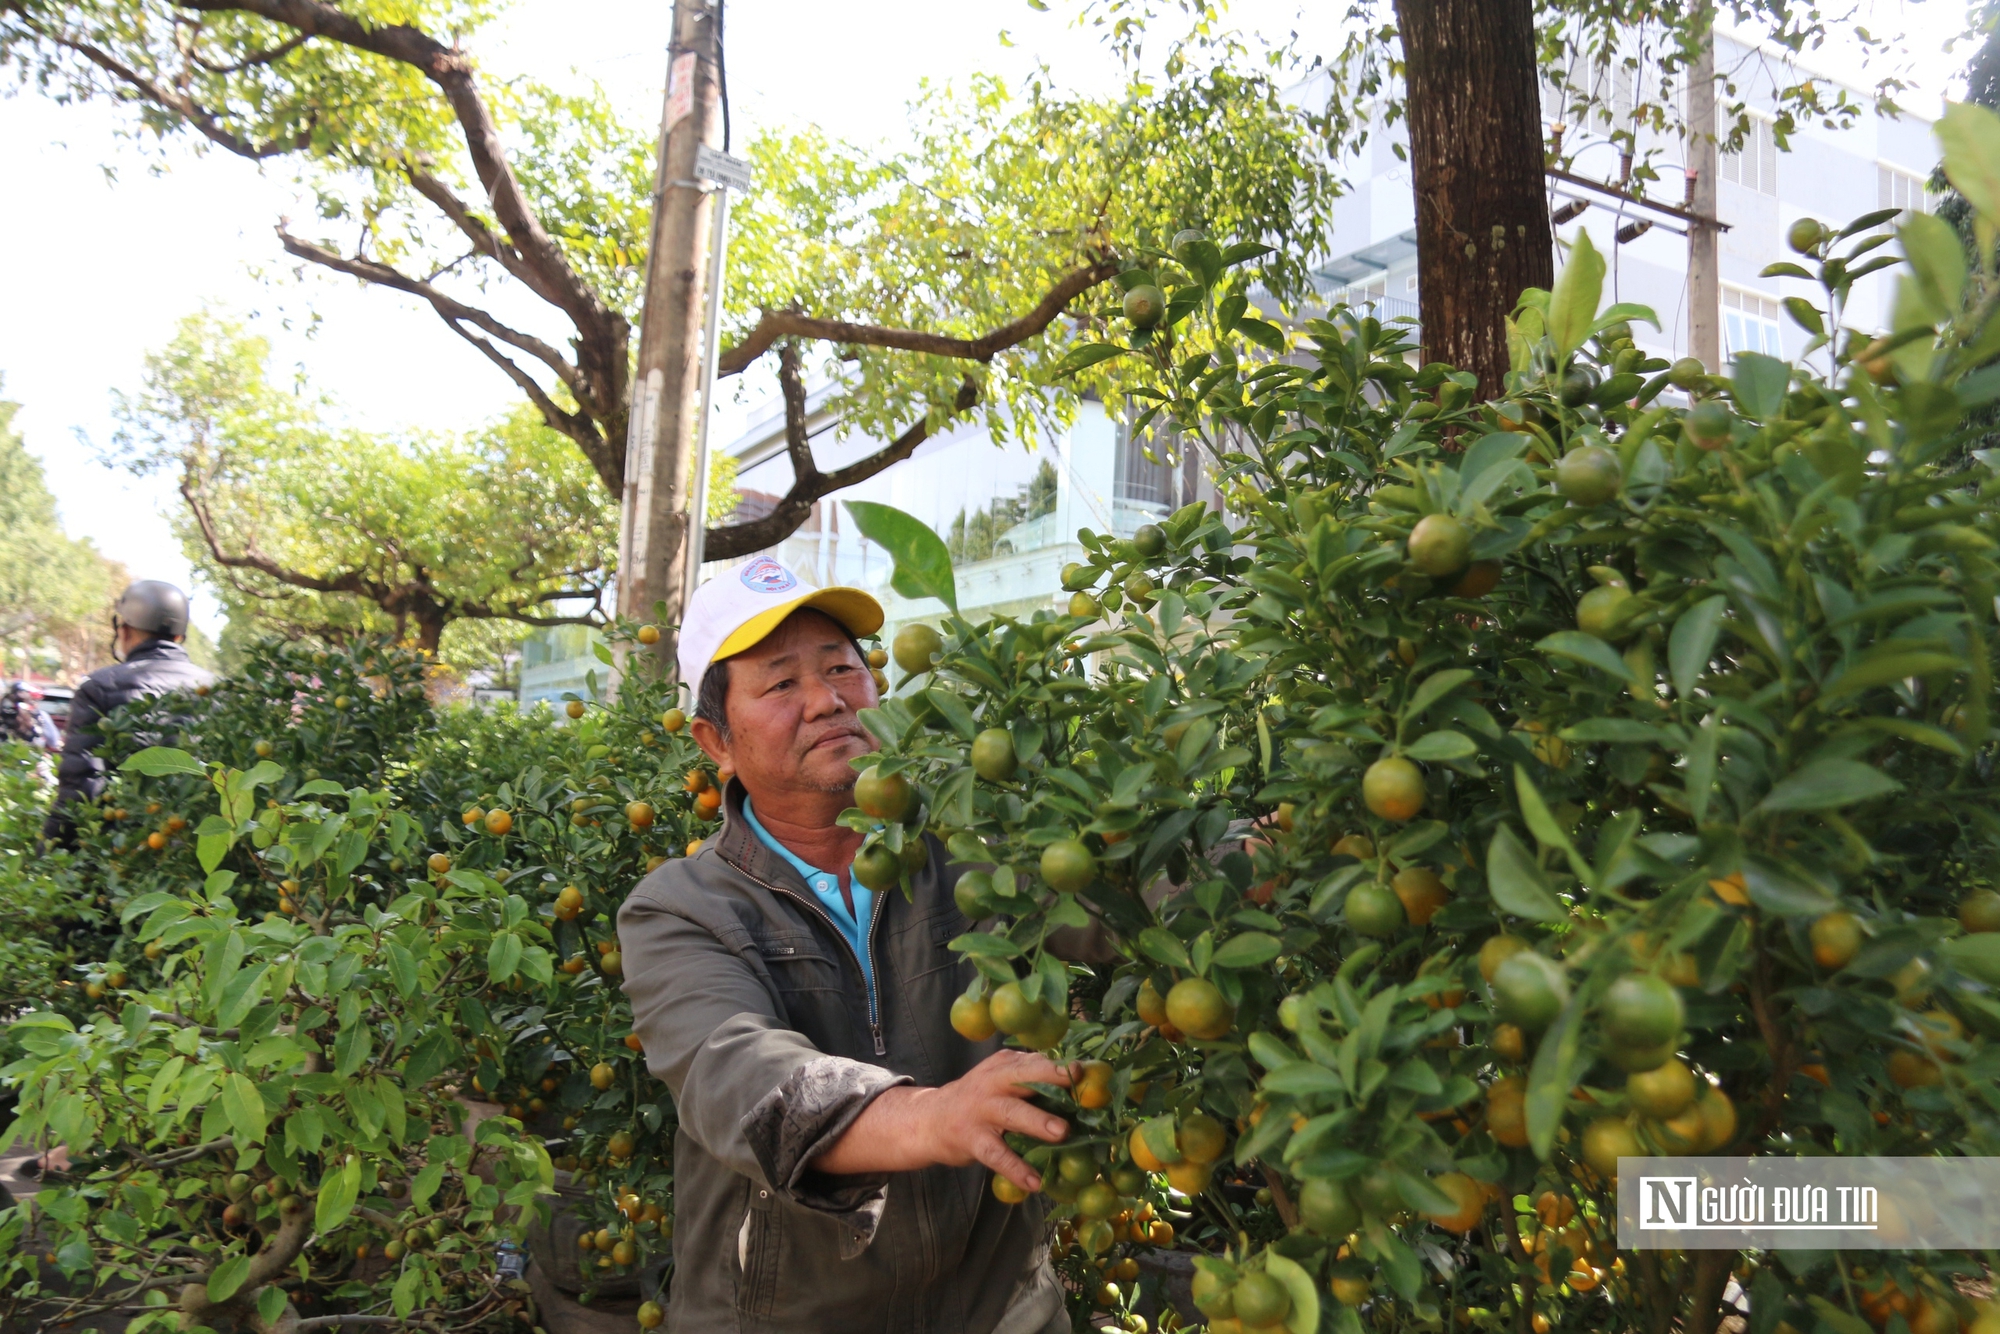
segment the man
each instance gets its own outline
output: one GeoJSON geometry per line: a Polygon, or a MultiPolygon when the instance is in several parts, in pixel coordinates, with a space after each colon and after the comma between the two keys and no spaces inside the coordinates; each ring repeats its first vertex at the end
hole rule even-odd
{"type": "Polygon", "coordinates": [[[108,782],[104,763],[92,753],[102,740],[92,729],[100,717],[134,700],[212,684],[212,674],[190,662],[182,644],[189,622],[188,600],[183,590],[163,581],[143,580],[130,585],[117,601],[112,618],[116,664],[94,671],[74,692],[58,774],[58,791],[42,832],[46,841],[73,848],[76,834],[65,807],[79,798],[96,799],[108,782]]]}
{"type": "Polygon", "coordinates": [[[628,994],[650,1069],[670,1086],[681,1121],[675,1154],[675,1261],[669,1330],[932,1331],[944,1334],[1038,1334],[1069,1329],[1047,1254],[1039,1199],[1010,1207],[988,1189],[992,1171],[1035,1191],[1040,1177],[1000,1139],[1004,1130],[1058,1142],[1068,1127],[1028,1101],[1027,1080],[1068,1084],[1067,1072],[1042,1057],[964,1041],[948,1025],[949,1004],[971,980],[970,965],[946,946],[969,926],[952,901],[956,874],[935,838],[912,892],[872,894],[849,874],[863,836],[836,823],[852,802],[853,759],[876,749],[856,715],[878,699],[856,637],[875,634],[884,620],[878,603],[859,589],[811,589],[777,561],[761,557],[702,586],[689,601],[679,646],[681,678],[696,694],[693,736],[728,779],[721,828],[693,857],[663,865],[629,894],[618,920],[628,994]]]}

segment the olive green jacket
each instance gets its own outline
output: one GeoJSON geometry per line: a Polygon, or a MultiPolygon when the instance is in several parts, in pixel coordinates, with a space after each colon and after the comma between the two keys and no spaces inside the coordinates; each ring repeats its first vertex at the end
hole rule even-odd
{"type": "Polygon", "coordinates": [[[881,1091],[898,1084],[940,1085],[961,1076],[996,1047],[966,1042],[949,1025],[949,1006],[971,981],[971,966],[946,945],[971,926],[952,900],[956,873],[936,839],[909,899],[894,890],[877,895],[868,934],[878,1001],[872,1006],[854,950],[795,870],[760,841],[741,817],[742,788],[733,780],[725,790],[724,825],[694,857],[665,864],[635,887],[617,917],[628,997],[650,1069],[672,1091],[681,1123],[675,1146],[674,1267],[668,1316],[669,1331],[935,1331],[939,1334],[1035,1334],[1060,1314],[1060,1296],[1049,1269],[1039,1199],[1013,1208],[993,1198],[986,1171],[977,1165],[865,1177],[831,1177],[809,1169],[881,1091]]]}

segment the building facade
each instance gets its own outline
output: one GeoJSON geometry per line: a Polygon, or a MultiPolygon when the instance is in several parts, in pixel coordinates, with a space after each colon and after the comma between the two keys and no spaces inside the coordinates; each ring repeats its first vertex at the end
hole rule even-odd
{"type": "MultiPolygon", "coordinates": [[[[1741,152],[1720,154],[1718,178],[1720,317],[1725,358],[1741,350],[1796,357],[1810,336],[1783,314],[1782,298],[1797,295],[1819,304],[1824,296],[1813,283],[1759,276],[1774,261],[1798,258],[1786,248],[1786,230],[1798,218],[1811,217],[1837,228],[1879,208],[1926,209],[1925,185],[1938,158],[1930,119],[1865,112],[1844,129],[1801,123],[1781,151],[1773,128],[1777,89],[1810,78],[1837,85],[1781,53],[1725,33],[1716,36],[1716,70],[1750,109],[1751,129],[1741,152]]],[[[1418,291],[1414,200],[1404,124],[1377,125],[1364,149],[1344,164],[1353,188],[1338,204],[1325,259],[1314,266],[1329,301],[1374,305],[1380,318],[1417,315],[1418,291]]],[[[1660,317],[1660,330],[1634,322],[1634,341],[1653,354],[1675,359],[1689,353],[1687,242],[1674,221],[1551,175],[1548,190],[1560,248],[1584,230],[1606,260],[1606,299],[1647,305],[1660,317]],[[1621,243],[1618,231],[1642,220],[1653,224],[1641,234],[1621,243]]],[[[1575,175],[1614,184],[1621,175],[1620,148],[1608,134],[1631,116],[1632,92],[1615,77],[1600,99],[1612,120],[1563,127],[1575,175]]],[[[1663,179],[1644,185],[1646,196],[1677,208],[1684,203],[1685,165],[1682,145],[1639,132],[1636,142],[1663,179]]],[[[1893,278],[1881,273],[1858,282],[1843,322],[1867,331],[1887,325],[1893,278]]],[[[1566,112],[1551,88],[1544,93],[1546,128],[1553,132],[1566,112]]],[[[1849,88],[1856,101],[1868,105],[1867,93],[1849,88]]]]}

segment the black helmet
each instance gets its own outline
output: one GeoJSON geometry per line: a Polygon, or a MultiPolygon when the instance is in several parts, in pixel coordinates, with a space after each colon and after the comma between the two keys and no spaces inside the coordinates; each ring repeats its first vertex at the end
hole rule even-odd
{"type": "Polygon", "coordinates": [[[127,626],[169,639],[178,639],[185,635],[189,622],[189,605],[187,595],[175,585],[155,580],[142,580],[132,584],[121,594],[113,613],[114,627],[127,626]]]}

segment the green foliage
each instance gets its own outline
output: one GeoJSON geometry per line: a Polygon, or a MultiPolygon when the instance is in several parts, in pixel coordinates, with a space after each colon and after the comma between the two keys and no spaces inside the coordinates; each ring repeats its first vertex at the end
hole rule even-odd
{"type": "MultiPolygon", "coordinates": [[[[682,778],[699,756],[687,738],[660,730],[669,688],[629,678],[616,704],[590,703],[564,726],[548,711],[436,709],[425,700],[426,663],[406,651],[368,642],[347,653],[265,644],[235,674],[204,693],[142,702],[106,719],[104,756],[118,777],[100,802],[79,810],[80,848],[62,883],[96,907],[97,930],[71,936],[84,958],[4,1032],[5,1081],[22,1099],[13,1133],[67,1143],[73,1166],[37,1198],[68,1293],[60,1296],[27,1257],[9,1261],[8,1289],[51,1319],[114,1298],[156,1308],[146,1322],[235,1319],[268,1330],[294,1315],[382,1309],[462,1326],[505,1320],[518,1294],[492,1273],[492,1244],[519,1231],[553,1178],[548,1146],[594,1191],[584,1211],[645,1249],[666,1231],[673,1110],[630,1046],[612,920],[625,891],[709,824],[682,778]],[[195,1270],[153,1283],[167,1247],[196,1260],[195,1270]],[[660,1208],[617,1212],[628,1191],[660,1208]],[[589,1072],[602,1063],[616,1076],[600,1090],[589,1072]]],[[[0,864],[8,903],[28,905],[11,862],[0,864]]],[[[0,800],[0,818],[35,803],[0,800]]]]}
{"type": "MultiPolygon", "coordinates": [[[[911,107],[910,146],[888,154],[830,141],[814,130],[764,134],[748,147],[759,177],[754,192],[733,209],[728,321],[739,337],[766,311],[797,309],[830,318],[972,339],[1022,316],[1065,274],[1116,254],[1158,218],[1189,218],[1225,233],[1288,239],[1256,277],[1282,301],[1312,292],[1310,274],[1295,254],[1329,227],[1338,184],[1312,142],[1309,121],[1281,99],[1279,85],[1262,69],[1220,69],[1156,85],[1135,78],[1116,101],[1062,97],[1036,79],[1019,90],[982,78],[963,91],[931,90],[911,107]]],[[[843,345],[835,399],[826,406],[850,430],[889,440],[920,418],[935,426],[946,417],[967,374],[983,385],[982,409],[996,440],[1036,438],[1041,427],[1067,420],[1081,390],[1117,393],[1123,386],[1111,366],[1048,393],[1049,373],[1088,331],[1115,316],[1121,292],[1100,284],[1083,300],[1086,317],[1073,332],[1060,320],[1047,333],[998,357],[991,372],[958,359],[881,347],[843,345]]]]}
{"type": "MultiPolygon", "coordinates": [[[[1713,1320],[1722,1271],[1677,1254],[1614,1259],[1611,1144],[1624,1152],[1987,1155],[2000,1143],[2000,1028],[1992,922],[1972,908],[2000,865],[1992,720],[2000,482],[1988,457],[1964,458],[1966,409],[1987,402],[2000,274],[1954,265],[1922,224],[1904,226],[1897,327],[1881,339],[1843,333],[1827,374],[1747,353],[1676,407],[1660,403],[1669,368],[1631,343],[1638,308],[1600,309],[1602,266],[1580,248],[1554,290],[1523,297],[1507,393],[1476,405],[1448,367],[1411,367],[1397,330],[1344,311],[1304,326],[1305,347],[1286,361],[1255,356],[1223,250],[1152,257],[1170,316],[1105,347],[1154,374],[1156,412],[1215,461],[1237,522],[1194,505],[1170,518],[1159,553],[1085,533],[1103,624],[1046,613],[976,625],[948,616],[942,661],[870,717],[884,769],[904,772],[956,857],[995,865],[976,888],[990,923],[953,943],[978,963],[975,999],[1013,985],[1073,1020],[1014,1040],[1112,1064],[1110,1103],[1065,1109],[1113,1166],[1141,1147],[1174,1170],[1198,1112],[1237,1129],[1219,1169],[1284,1188],[1352,1191],[1363,1225],[1324,1237],[1293,1230],[1275,1254],[1374,1303],[1375,1321],[1638,1329],[1713,1320]],[[1103,992],[1063,1005],[1079,976],[1045,949],[1054,927],[1102,925],[1121,959],[1103,992]],[[1582,503],[1558,491],[1556,462],[1586,448],[1609,451],[1619,485],[1582,503]],[[969,767],[972,738],[1006,728],[1021,762],[998,782],[969,767]],[[1074,893],[1044,854],[1080,839],[1095,875],[1074,893]],[[1654,1052],[1615,1042],[1611,1029],[1675,1034],[1654,1052]]],[[[1978,1257],[1879,1255],[1855,1269],[1727,1256],[1770,1319],[1887,1318],[1889,1292],[1918,1320],[1945,1321],[1978,1257]]],[[[1805,257],[1829,331],[1885,217],[1822,233],[1805,257]]],[[[1212,1193],[1201,1198],[1229,1284],[1269,1260],[1253,1216],[1212,1193]]],[[[1954,182],[2000,150],[2000,121],[1982,113],[1942,136],[1954,182]]]]}
{"type": "Polygon", "coordinates": [[[308,393],[283,391],[267,379],[268,343],[229,321],[206,315],[188,318],[169,347],[148,359],[145,389],[121,405],[120,445],[139,467],[172,469],[189,504],[174,520],[185,551],[223,595],[231,616],[263,627],[341,637],[393,631],[435,650],[446,627],[456,620],[535,620],[560,615],[551,602],[600,596],[615,547],[616,517],[582,458],[524,408],[479,432],[399,440],[329,423],[333,405],[308,393]]]}
{"type": "Polygon", "coordinates": [[[89,540],[72,538],[63,531],[41,466],[11,423],[20,405],[0,400],[0,473],[8,482],[0,491],[0,676],[25,671],[34,665],[46,670],[65,664],[35,661],[38,651],[52,646],[82,659],[85,641],[101,635],[110,604],[122,585],[123,569],[104,558],[89,540]]]}

